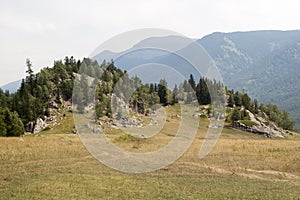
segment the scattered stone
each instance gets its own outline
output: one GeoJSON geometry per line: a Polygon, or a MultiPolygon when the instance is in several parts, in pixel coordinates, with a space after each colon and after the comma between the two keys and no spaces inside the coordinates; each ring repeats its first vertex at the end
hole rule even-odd
{"type": "Polygon", "coordinates": [[[178,118],[182,117],[178,114],[174,114],[176,115],[172,115],[171,118],[178,118]]]}
{"type": "Polygon", "coordinates": [[[192,116],[197,118],[201,116],[201,113],[194,113],[192,116]]]}
{"type": "Polygon", "coordinates": [[[166,170],[165,171],[170,169],[167,167],[163,167],[162,170],[166,170]]]}
{"type": "Polygon", "coordinates": [[[218,123],[212,123],[208,125],[208,128],[221,128],[224,126],[222,124],[218,123]]]}
{"type": "Polygon", "coordinates": [[[158,125],[158,122],[156,120],[152,119],[151,120],[149,124],[150,125],[158,125]]]}

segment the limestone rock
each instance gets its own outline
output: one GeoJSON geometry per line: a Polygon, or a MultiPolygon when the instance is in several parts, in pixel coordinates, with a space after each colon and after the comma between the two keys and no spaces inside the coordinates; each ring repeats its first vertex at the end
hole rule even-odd
{"type": "Polygon", "coordinates": [[[33,132],[33,133],[37,133],[43,130],[48,126],[46,122],[44,122],[44,120],[40,118],[38,118],[34,127],[33,132]]]}
{"type": "Polygon", "coordinates": [[[280,129],[277,127],[276,129],[270,125],[268,126],[267,126],[264,124],[259,124],[251,126],[251,127],[244,124],[238,121],[234,121],[236,122],[232,122],[232,127],[235,128],[245,131],[250,132],[257,134],[261,134],[264,135],[269,138],[276,137],[281,137],[281,138],[285,137],[285,133],[284,130],[280,129]]]}

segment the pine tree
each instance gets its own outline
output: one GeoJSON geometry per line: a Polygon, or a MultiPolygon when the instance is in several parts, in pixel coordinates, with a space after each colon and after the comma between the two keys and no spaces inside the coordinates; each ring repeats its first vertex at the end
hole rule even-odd
{"type": "Polygon", "coordinates": [[[231,116],[231,120],[233,121],[237,121],[241,119],[241,114],[240,110],[236,108],[237,109],[234,109],[231,116]]]}
{"type": "Polygon", "coordinates": [[[208,81],[203,78],[200,78],[200,80],[196,88],[196,94],[198,101],[199,104],[202,105],[207,105],[211,103],[211,99],[209,91],[207,84],[205,83],[208,81]]]}
{"type": "Polygon", "coordinates": [[[184,92],[190,92],[191,90],[191,89],[190,85],[189,85],[187,80],[184,80],[183,86],[184,92]]]}
{"type": "Polygon", "coordinates": [[[27,58],[26,60],[26,64],[27,68],[26,73],[29,75],[25,78],[28,80],[29,84],[29,89],[31,94],[33,94],[34,84],[34,72],[32,68],[32,64],[30,60],[30,59],[27,58]]]}
{"type": "Polygon", "coordinates": [[[188,82],[193,90],[195,90],[196,86],[196,84],[194,80],[194,78],[192,74],[190,74],[190,78],[189,78],[188,82]]]}
{"type": "Polygon", "coordinates": [[[176,83],[173,90],[173,104],[176,103],[178,103],[178,95],[179,91],[176,83]]]}
{"type": "Polygon", "coordinates": [[[158,92],[158,88],[156,82],[154,85],[154,91],[157,92],[158,92]]]}
{"type": "Polygon", "coordinates": [[[159,84],[158,85],[158,95],[160,98],[160,103],[165,104],[163,105],[167,105],[168,101],[167,103],[167,82],[163,79],[161,79],[159,84]]]}
{"type": "Polygon", "coordinates": [[[227,103],[229,107],[234,107],[235,103],[234,101],[234,97],[232,93],[229,94],[228,103],[227,103]]]}
{"type": "Polygon", "coordinates": [[[0,113],[0,136],[6,136],[7,133],[6,124],[4,120],[4,115],[1,114],[1,110],[0,113]]]}
{"type": "Polygon", "coordinates": [[[152,93],[155,91],[154,84],[152,82],[149,87],[149,92],[152,93]]]}
{"type": "Polygon", "coordinates": [[[254,99],[253,106],[253,112],[256,114],[258,114],[259,110],[258,103],[257,99],[254,99]]]}
{"type": "Polygon", "coordinates": [[[237,91],[234,95],[234,99],[236,107],[237,106],[241,106],[242,105],[242,101],[240,93],[237,91]]]}
{"type": "Polygon", "coordinates": [[[242,104],[245,108],[249,110],[250,108],[251,102],[251,98],[245,93],[246,94],[242,94],[242,104]]]}

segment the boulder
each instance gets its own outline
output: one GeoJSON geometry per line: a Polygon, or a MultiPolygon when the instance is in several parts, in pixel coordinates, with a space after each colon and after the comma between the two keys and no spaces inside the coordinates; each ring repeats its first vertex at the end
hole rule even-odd
{"type": "Polygon", "coordinates": [[[35,124],[33,131],[33,133],[37,133],[45,129],[48,125],[45,121],[44,123],[44,120],[40,118],[38,118],[35,124]]]}

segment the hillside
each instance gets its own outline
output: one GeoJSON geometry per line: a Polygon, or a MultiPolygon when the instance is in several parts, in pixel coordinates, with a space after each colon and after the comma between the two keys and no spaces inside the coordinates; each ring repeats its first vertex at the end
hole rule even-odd
{"type": "MultiPolygon", "coordinates": [[[[296,86],[300,85],[299,79],[300,71],[300,31],[261,31],[222,33],[220,32],[211,34],[197,40],[209,54],[215,62],[221,73],[225,85],[235,90],[247,92],[252,98],[258,99],[261,103],[266,103],[270,102],[278,104],[281,108],[286,109],[290,112],[292,117],[296,122],[296,128],[300,130],[300,89],[296,86]]],[[[130,70],[135,66],[147,63],[155,63],[172,66],[187,78],[194,70],[189,63],[180,59],[175,55],[160,50],[146,49],[138,49],[149,44],[160,44],[169,45],[173,43],[182,42],[182,38],[178,37],[170,36],[159,38],[149,38],[135,45],[130,49],[123,52],[116,52],[104,51],[94,57],[100,64],[105,58],[108,62],[113,58],[119,57],[115,62],[116,66],[124,70],[130,70]],[[131,52],[134,48],[135,52],[131,52]]],[[[12,83],[2,87],[3,91],[7,89],[12,92],[16,91],[19,84],[12,83]]],[[[195,76],[195,80],[201,77],[195,76]]]]}
{"type": "Polygon", "coordinates": [[[300,95],[300,91],[299,87],[300,83],[299,77],[300,73],[300,31],[256,31],[252,32],[216,33],[204,37],[198,41],[205,48],[215,61],[222,74],[225,84],[229,87],[240,91],[244,90],[253,98],[255,98],[264,103],[271,102],[278,104],[281,108],[286,109],[290,112],[292,117],[296,120],[296,127],[300,128],[300,109],[299,105],[300,95]]]}
{"type": "MultiPolygon", "coordinates": [[[[300,93],[299,85],[300,65],[300,54],[299,50],[300,40],[300,31],[273,31],[268,31],[235,32],[231,33],[212,33],[196,41],[201,44],[215,62],[222,76],[225,85],[235,90],[247,92],[253,99],[255,98],[261,102],[266,103],[270,102],[278,104],[281,108],[286,109],[290,112],[292,117],[296,122],[296,127],[300,129],[300,109],[299,105],[300,93]]],[[[139,49],[137,48],[146,47],[148,43],[168,45],[172,42],[176,44],[182,41],[180,37],[168,36],[170,37],[153,38],[149,38],[137,44],[132,48],[120,53],[105,52],[95,56],[95,59],[102,63],[102,59],[110,60],[112,58],[118,58],[115,65],[122,69],[129,70],[136,66],[148,63],[156,63],[171,66],[188,79],[189,73],[193,73],[194,68],[186,61],[178,58],[175,54],[168,54],[159,50],[139,49]]],[[[196,76],[195,79],[201,78],[196,76]]]]}

